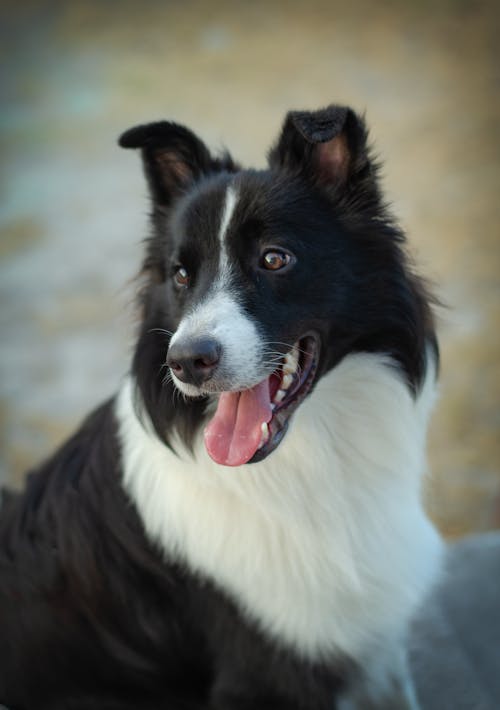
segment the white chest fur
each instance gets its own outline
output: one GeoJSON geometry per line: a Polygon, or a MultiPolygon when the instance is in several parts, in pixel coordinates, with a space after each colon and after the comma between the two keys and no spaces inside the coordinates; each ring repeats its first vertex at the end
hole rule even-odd
{"type": "Polygon", "coordinates": [[[425,467],[425,436],[427,419],[434,399],[434,374],[431,368],[420,396],[414,401],[387,357],[359,354],[349,356],[319,383],[314,392],[299,408],[284,442],[266,461],[234,469],[216,465],[206,454],[201,437],[193,458],[184,451],[177,457],[139,423],[132,404],[133,382],[127,379],[117,399],[116,410],[122,447],[124,486],[140,512],[147,533],[168,556],[184,560],[193,570],[209,577],[232,597],[242,611],[268,634],[314,658],[337,650],[357,657],[374,640],[398,634],[436,574],[441,543],[420,505],[420,480],[425,467]]]}

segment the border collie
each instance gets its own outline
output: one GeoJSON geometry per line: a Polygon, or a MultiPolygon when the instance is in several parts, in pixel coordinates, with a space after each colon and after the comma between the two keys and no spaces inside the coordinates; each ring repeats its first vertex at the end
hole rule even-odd
{"type": "Polygon", "coordinates": [[[404,237],[383,202],[363,120],[350,109],[334,105],[316,112],[289,112],[265,170],[242,170],[227,153],[216,158],[192,132],[176,123],[158,122],[129,129],[119,140],[123,147],[141,149],[152,207],[140,298],[142,318],[131,369],[116,397],[96,410],[61,450],[29,476],[23,494],[5,493],[0,527],[0,700],[14,710],[159,710],[320,710],[418,707],[405,664],[405,638],[409,620],[438,573],[441,545],[437,534],[425,515],[420,501],[427,421],[434,398],[438,354],[429,295],[404,254],[404,237]]]}

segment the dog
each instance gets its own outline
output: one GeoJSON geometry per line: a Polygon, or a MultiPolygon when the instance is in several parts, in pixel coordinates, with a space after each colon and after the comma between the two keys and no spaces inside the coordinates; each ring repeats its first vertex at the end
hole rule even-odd
{"type": "Polygon", "coordinates": [[[151,200],[151,228],[143,264],[139,298],[141,321],[131,367],[116,397],[99,407],[55,454],[29,476],[23,493],[6,492],[1,513],[0,700],[13,710],[159,710],[304,710],[418,708],[404,653],[408,624],[439,572],[442,543],[420,504],[427,422],[435,398],[438,352],[430,292],[405,254],[405,238],[384,202],[364,120],[350,108],[334,105],[322,110],[288,112],[264,170],[244,170],[226,153],[215,157],[188,128],[165,121],[134,127],[120,136],[121,147],[140,149],[151,200]]]}

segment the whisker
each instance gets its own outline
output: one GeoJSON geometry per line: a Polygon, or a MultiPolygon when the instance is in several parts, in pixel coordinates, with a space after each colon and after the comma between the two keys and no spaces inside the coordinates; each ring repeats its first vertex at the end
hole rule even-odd
{"type": "Polygon", "coordinates": [[[264,361],[263,360],[262,365],[267,368],[268,367],[272,368],[274,370],[279,369],[280,363],[281,362],[271,361],[264,361]]]}
{"type": "Polygon", "coordinates": [[[173,381],[171,373],[169,371],[162,380],[162,386],[164,386],[168,384],[169,382],[173,381]]]}
{"type": "Polygon", "coordinates": [[[148,333],[157,332],[165,334],[171,337],[175,334],[171,331],[166,329],[160,328],[152,328],[147,331],[148,333]]]}
{"type": "MultiPolygon", "coordinates": [[[[298,347],[294,344],[290,344],[285,342],[275,341],[269,341],[264,344],[267,345],[282,345],[286,346],[290,351],[294,348],[299,352],[303,354],[308,354],[308,351],[305,350],[298,347]]],[[[282,356],[286,354],[285,352],[282,356]]]]}
{"type": "Polygon", "coordinates": [[[280,353],[272,351],[264,351],[263,353],[263,357],[271,359],[278,361],[282,360],[284,356],[280,353]]]}

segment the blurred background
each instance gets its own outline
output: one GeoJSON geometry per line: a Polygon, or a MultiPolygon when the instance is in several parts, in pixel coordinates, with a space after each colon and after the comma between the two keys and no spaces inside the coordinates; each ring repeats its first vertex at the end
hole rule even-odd
{"type": "Polygon", "coordinates": [[[480,0],[281,1],[205,1],[4,2],[0,6],[1,135],[0,288],[0,423],[2,431],[0,474],[3,481],[20,485],[24,471],[52,450],[94,405],[113,393],[127,369],[134,338],[133,297],[148,207],[138,155],[118,149],[116,139],[124,129],[141,122],[167,118],[189,125],[215,150],[225,145],[244,163],[260,168],[287,109],[318,108],[335,101],[365,112],[377,150],[384,161],[385,191],[409,236],[410,249],[420,269],[435,283],[437,295],[447,307],[438,311],[442,358],[441,397],[430,429],[430,476],[426,490],[429,512],[447,537],[500,527],[500,408],[499,61],[499,4],[480,0]]]}

